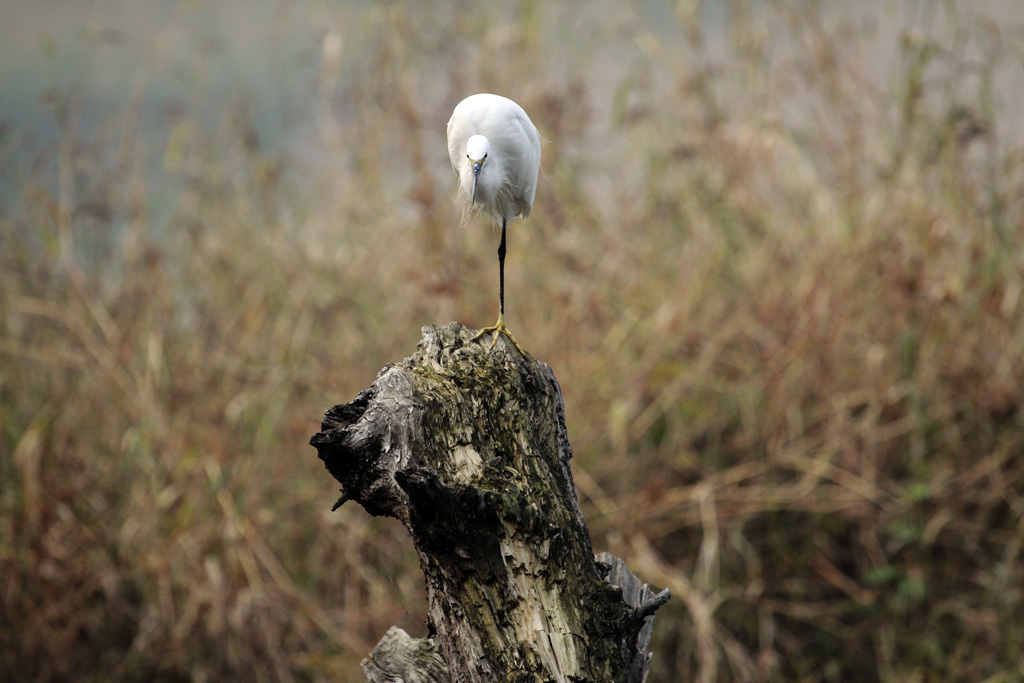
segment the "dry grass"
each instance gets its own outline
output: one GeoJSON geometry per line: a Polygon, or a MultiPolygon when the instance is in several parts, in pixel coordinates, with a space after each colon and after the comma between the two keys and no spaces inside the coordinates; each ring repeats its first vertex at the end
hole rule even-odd
{"type": "Polygon", "coordinates": [[[651,17],[523,7],[504,13],[470,7],[455,26],[415,8],[349,9],[317,19],[342,39],[337,54],[325,39],[308,92],[306,150],[263,145],[259,91],[237,98],[211,121],[182,99],[162,111],[154,131],[145,123],[146,79],[98,126],[85,116],[88,80],[50,90],[45,99],[60,124],[54,140],[27,155],[15,128],[0,138],[1,179],[13,201],[0,204],[0,599],[0,678],[15,680],[358,680],[358,663],[391,623],[423,633],[422,579],[403,529],[350,506],[328,514],[334,487],[306,442],[325,407],[350,400],[383,364],[411,354],[421,325],[456,320],[480,326],[494,319],[496,236],[472,220],[461,230],[442,138],[447,113],[462,94],[484,89],[514,94],[549,141],[535,215],[510,232],[508,314],[519,341],[555,368],[565,394],[578,485],[597,548],[620,554],[640,576],[677,596],[658,616],[652,681],[1018,680],[1024,672],[1024,154],[998,85],[1007,65],[1024,57],[1020,26],[998,26],[951,3],[940,36],[902,35],[823,17],[816,4],[734,5],[723,45],[680,4],[678,37],[651,17]],[[895,54],[884,80],[873,76],[879,53],[895,54]]]}

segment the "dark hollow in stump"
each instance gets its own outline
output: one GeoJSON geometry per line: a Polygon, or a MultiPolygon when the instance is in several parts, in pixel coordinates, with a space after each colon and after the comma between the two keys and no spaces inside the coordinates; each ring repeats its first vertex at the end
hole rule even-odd
{"type": "Polygon", "coordinates": [[[646,676],[654,611],[670,598],[667,589],[656,596],[611,554],[594,557],[587,526],[579,508],[569,466],[572,451],[568,440],[560,388],[549,365],[523,356],[504,338],[489,352],[490,338],[471,343],[473,331],[455,322],[444,327],[428,326],[414,356],[382,369],[373,384],[348,404],[332,407],[324,416],[321,431],[310,439],[329,471],[344,486],[336,507],[348,500],[358,501],[369,513],[399,518],[411,534],[427,582],[429,638],[414,639],[397,627],[390,629],[362,666],[366,681],[478,682],[641,682],[646,676]]]}

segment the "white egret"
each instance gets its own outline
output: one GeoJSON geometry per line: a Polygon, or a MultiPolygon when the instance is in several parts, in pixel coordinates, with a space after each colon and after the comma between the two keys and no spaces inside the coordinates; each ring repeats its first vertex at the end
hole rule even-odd
{"type": "Polygon", "coordinates": [[[519,215],[525,218],[530,215],[536,191],[540,160],[540,139],[537,130],[523,109],[511,99],[492,94],[477,94],[468,97],[456,106],[447,126],[447,137],[450,160],[459,179],[461,196],[501,223],[501,241],[498,249],[499,265],[499,316],[496,325],[482,329],[473,340],[493,331],[492,348],[503,332],[522,354],[522,350],[504,323],[504,262],[506,251],[506,223],[519,215]]]}

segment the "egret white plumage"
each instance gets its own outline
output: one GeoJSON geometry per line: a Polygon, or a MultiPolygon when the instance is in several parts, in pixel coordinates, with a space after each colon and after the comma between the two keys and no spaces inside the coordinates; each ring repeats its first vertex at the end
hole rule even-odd
{"type": "Polygon", "coordinates": [[[504,321],[504,262],[506,251],[506,229],[508,221],[518,216],[530,216],[536,191],[540,160],[540,139],[537,130],[523,109],[511,99],[492,94],[477,94],[468,97],[456,106],[447,126],[447,137],[450,160],[459,179],[461,195],[473,206],[501,222],[501,239],[498,250],[499,264],[499,316],[496,325],[482,329],[473,341],[490,332],[494,333],[490,349],[494,347],[499,334],[504,333],[522,354],[522,349],[509,332],[504,321]]]}

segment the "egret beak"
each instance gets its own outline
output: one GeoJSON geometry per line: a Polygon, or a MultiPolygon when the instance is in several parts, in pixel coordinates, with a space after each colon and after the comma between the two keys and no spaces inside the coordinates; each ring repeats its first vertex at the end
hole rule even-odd
{"type": "Polygon", "coordinates": [[[482,168],[483,160],[478,161],[472,161],[473,181],[473,188],[471,201],[471,205],[475,204],[475,197],[477,189],[478,180],[481,169],[482,168]]]}

